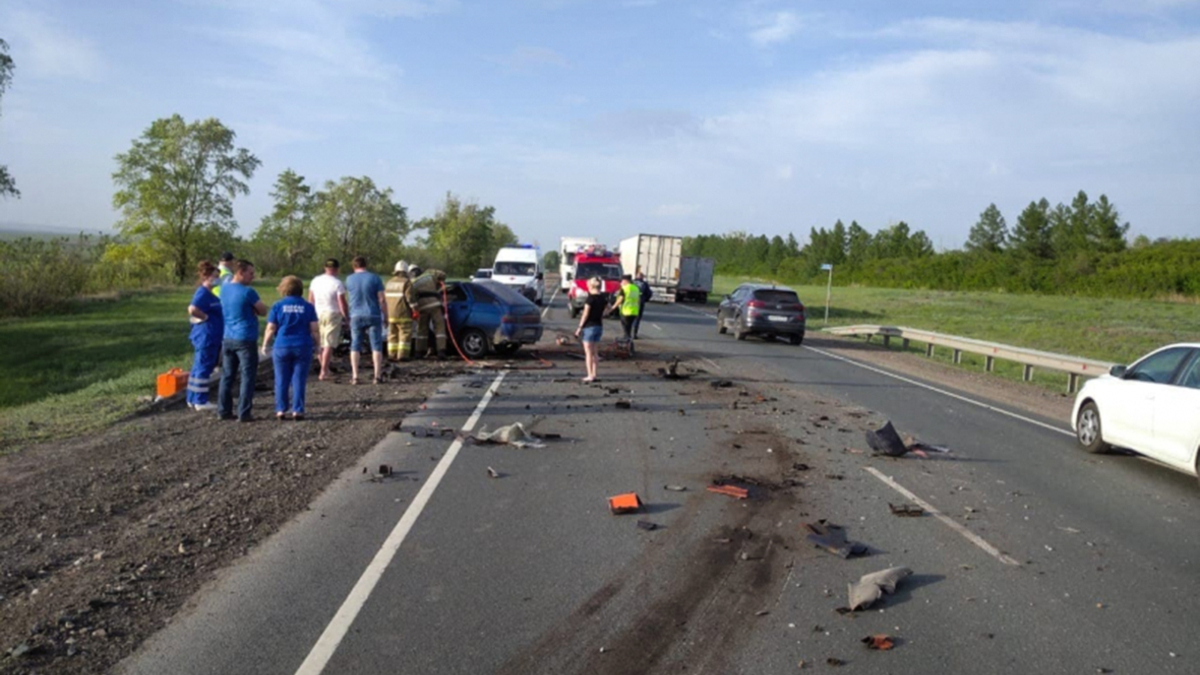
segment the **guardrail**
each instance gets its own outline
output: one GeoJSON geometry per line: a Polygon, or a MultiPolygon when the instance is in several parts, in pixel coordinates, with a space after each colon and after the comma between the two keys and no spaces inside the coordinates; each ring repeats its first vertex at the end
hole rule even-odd
{"type": "Polygon", "coordinates": [[[963,352],[985,356],[985,370],[992,373],[996,358],[1023,364],[1023,379],[1030,382],[1035,367],[1067,373],[1068,377],[1067,389],[1070,394],[1078,390],[1080,377],[1094,377],[1108,372],[1112,363],[1072,356],[1052,353],[899,326],[855,325],[849,326],[823,328],[824,332],[840,335],[865,335],[869,339],[876,335],[882,336],[884,345],[889,346],[891,338],[900,338],[905,349],[909,346],[910,340],[926,344],[926,356],[932,356],[936,347],[953,349],[953,363],[961,363],[963,352]]]}

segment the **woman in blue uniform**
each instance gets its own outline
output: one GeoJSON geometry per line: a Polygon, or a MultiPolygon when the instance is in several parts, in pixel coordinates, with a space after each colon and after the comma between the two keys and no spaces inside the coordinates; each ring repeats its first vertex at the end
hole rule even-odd
{"type": "Polygon", "coordinates": [[[270,350],[273,355],[275,378],[276,419],[284,420],[290,407],[292,420],[304,420],[306,384],[314,353],[314,347],[319,344],[319,321],[314,306],[303,299],[303,283],[298,277],[289,275],[283,278],[277,289],[282,297],[269,311],[267,328],[263,340],[262,352],[265,357],[270,350]],[[274,349],[270,348],[271,338],[275,338],[274,349]]]}
{"type": "Polygon", "coordinates": [[[224,322],[221,304],[213,289],[218,282],[220,271],[209,261],[203,260],[198,263],[197,270],[199,285],[188,307],[188,312],[191,324],[190,338],[195,350],[194,363],[188,381],[186,398],[189,408],[199,411],[211,411],[216,409],[216,404],[209,402],[209,388],[212,373],[219,361],[224,329],[224,322]]]}

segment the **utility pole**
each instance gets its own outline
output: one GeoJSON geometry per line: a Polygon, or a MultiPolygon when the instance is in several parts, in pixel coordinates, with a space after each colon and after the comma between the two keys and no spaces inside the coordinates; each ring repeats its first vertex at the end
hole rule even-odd
{"type": "Polygon", "coordinates": [[[821,264],[821,270],[826,270],[829,272],[827,286],[827,293],[826,298],[824,323],[828,324],[829,310],[831,295],[833,265],[829,263],[821,264]]]}

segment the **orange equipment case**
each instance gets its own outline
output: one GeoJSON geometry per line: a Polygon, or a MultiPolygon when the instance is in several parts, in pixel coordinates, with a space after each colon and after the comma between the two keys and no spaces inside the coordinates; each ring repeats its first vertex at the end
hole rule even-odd
{"type": "Polygon", "coordinates": [[[157,395],[164,398],[173,396],[186,390],[189,374],[178,368],[172,368],[168,372],[157,375],[157,395]]]}

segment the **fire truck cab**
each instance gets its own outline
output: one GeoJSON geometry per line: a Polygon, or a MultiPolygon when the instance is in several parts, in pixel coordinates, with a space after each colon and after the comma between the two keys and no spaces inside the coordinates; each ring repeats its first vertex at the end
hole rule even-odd
{"type": "Polygon", "coordinates": [[[622,273],[619,254],[601,245],[590,245],[579,249],[575,257],[576,274],[567,293],[570,314],[573,318],[578,317],[589,295],[587,282],[594,277],[602,278],[604,292],[611,295],[619,290],[622,273]]]}

